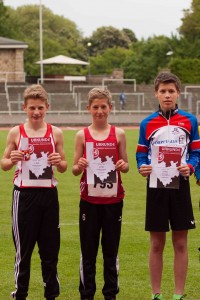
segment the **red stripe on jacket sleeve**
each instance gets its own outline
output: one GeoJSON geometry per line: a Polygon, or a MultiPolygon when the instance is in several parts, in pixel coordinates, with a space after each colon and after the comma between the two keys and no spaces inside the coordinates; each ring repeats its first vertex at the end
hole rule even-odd
{"type": "Polygon", "coordinates": [[[147,153],[148,152],[148,148],[146,146],[142,145],[138,145],[137,148],[136,152],[140,152],[147,153]]]}
{"type": "Polygon", "coordinates": [[[192,141],[192,143],[190,145],[190,149],[193,150],[198,150],[199,149],[200,151],[200,140],[194,140],[196,141],[192,141]]]}

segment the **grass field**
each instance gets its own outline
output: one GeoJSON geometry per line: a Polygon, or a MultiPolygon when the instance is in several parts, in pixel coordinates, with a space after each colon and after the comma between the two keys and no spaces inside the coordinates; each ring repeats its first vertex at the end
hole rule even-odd
{"type": "MultiPolygon", "coordinates": [[[[129,173],[122,175],[123,184],[126,191],[126,195],[124,203],[122,233],[119,253],[120,263],[120,274],[119,278],[120,286],[120,292],[117,299],[122,300],[126,300],[151,299],[151,292],[149,280],[148,263],[149,239],[149,234],[144,231],[145,205],[145,179],[137,173],[135,158],[135,152],[138,136],[138,130],[134,129],[126,129],[127,141],[127,145],[130,167],[129,173]]],[[[64,131],[65,143],[65,150],[69,167],[65,174],[55,174],[59,182],[58,187],[60,203],[61,245],[58,268],[61,290],[60,300],[79,300],[78,288],[79,280],[79,259],[80,253],[78,227],[79,199],[79,183],[80,177],[74,177],[71,172],[73,157],[75,130],[64,131]]],[[[13,170],[6,172],[0,171],[0,299],[5,300],[10,299],[10,293],[14,288],[14,277],[13,273],[14,263],[14,248],[12,240],[11,227],[11,202],[13,170]]],[[[196,185],[193,176],[191,179],[191,190],[193,202],[193,206],[196,220],[197,228],[189,232],[189,267],[185,293],[188,294],[187,299],[200,299],[200,287],[199,280],[200,268],[199,253],[198,249],[200,246],[200,215],[199,208],[200,188],[196,185]]],[[[163,286],[163,292],[164,300],[171,300],[173,293],[173,252],[171,242],[171,233],[168,233],[164,257],[163,286]]],[[[28,300],[39,300],[43,299],[43,286],[37,247],[36,245],[32,258],[30,286],[28,300]]],[[[101,248],[97,260],[97,272],[96,276],[97,286],[97,291],[95,296],[95,300],[103,299],[101,291],[103,285],[101,248]]],[[[0,156],[2,156],[8,130],[2,130],[0,133],[0,156]]]]}

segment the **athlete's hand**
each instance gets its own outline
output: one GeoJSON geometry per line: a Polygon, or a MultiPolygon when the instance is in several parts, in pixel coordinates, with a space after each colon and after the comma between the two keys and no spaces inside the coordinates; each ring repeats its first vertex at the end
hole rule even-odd
{"type": "Polygon", "coordinates": [[[23,161],[24,157],[24,153],[22,151],[18,150],[13,150],[12,152],[11,150],[10,157],[11,161],[13,164],[13,165],[17,163],[19,161],[23,161]]]}
{"type": "Polygon", "coordinates": [[[150,165],[142,165],[139,169],[139,173],[144,177],[146,177],[150,175],[152,171],[152,166],[150,165]]]}
{"type": "Polygon", "coordinates": [[[59,153],[55,152],[56,153],[51,153],[48,157],[48,163],[52,165],[56,165],[55,166],[59,165],[62,159],[61,160],[61,155],[59,153]]]}
{"type": "Polygon", "coordinates": [[[125,171],[123,172],[127,171],[128,165],[129,164],[122,159],[121,159],[117,161],[115,167],[116,170],[119,171],[123,171],[121,172],[125,171]]]}
{"type": "Polygon", "coordinates": [[[178,166],[177,169],[182,176],[185,177],[189,177],[190,175],[190,167],[186,164],[184,165],[178,166]]]}
{"type": "Polygon", "coordinates": [[[85,158],[81,157],[78,161],[77,166],[78,164],[78,168],[82,171],[85,170],[88,166],[88,162],[85,158]]]}

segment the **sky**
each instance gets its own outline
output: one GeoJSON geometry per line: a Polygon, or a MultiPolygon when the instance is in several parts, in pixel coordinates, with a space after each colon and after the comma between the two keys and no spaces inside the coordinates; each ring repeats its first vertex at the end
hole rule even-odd
{"type": "Polygon", "coordinates": [[[192,0],[102,0],[98,1],[94,0],[17,0],[4,0],[4,5],[15,8],[19,6],[33,4],[39,5],[40,3],[53,11],[54,14],[61,15],[69,19],[75,23],[80,31],[82,32],[84,37],[90,37],[97,28],[104,26],[112,26],[118,29],[128,28],[132,30],[138,39],[161,35],[170,36],[177,33],[177,28],[181,26],[182,22],[181,19],[184,15],[182,10],[191,8],[192,0]]]}

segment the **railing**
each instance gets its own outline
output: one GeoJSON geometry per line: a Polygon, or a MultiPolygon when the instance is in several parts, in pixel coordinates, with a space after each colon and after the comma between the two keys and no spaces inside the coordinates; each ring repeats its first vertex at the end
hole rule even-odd
{"type": "Polygon", "coordinates": [[[50,108],[51,111],[52,100],[53,102],[53,97],[57,96],[55,95],[61,96],[65,96],[63,97],[68,96],[74,97],[73,96],[73,94],[71,93],[48,93],[48,97],[49,95],[48,100],[50,108]]]}
{"type": "MultiPolygon", "coordinates": [[[[72,89],[72,93],[48,93],[49,97],[50,108],[48,113],[68,114],[72,113],[82,114],[88,113],[86,109],[82,111],[82,104],[87,102],[84,95],[87,94],[83,91],[86,89],[90,89],[94,87],[102,87],[95,85],[74,85],[72,89]],[[64,100],[63,103],[65,103],[69,100],[69,96],[71,97],[70,101],[73,101],[74,98],[74,103],[72,106],[72,110],[68,109],[65,104],[66,110],[60,105],[61,110],[56,109],[56,106],[54,106],[55,110],[51,110],[52,101],[57,100],[56,95],[66,97],[66,102],[64,100]],[[75,106],[73,110],[73,105],[75,106]]],[[[148,108],[145,104],[145,94],[133,92],[134,93],[125,93],[128,99],[127,104],[127,108],[124,110],[120,110],[119,97],[120,93],[112,93],[113,109],[110,114],[145,114],[153,112],[153,110],[148,108]],[[132,104],[134,100],[134,106],[132,104]]],[[[177,102],[180,108],[198,115],[200,114],[200,100],[195,100],[196,104],[196,107],[193,107],[193,113],[192,110],[192,100],[194,103],[193,94],[187,91],[192,88],[200,88],[200,86],[186,86],[184,92],[181,93],[179,98],[177,102]]],[[[22,93],[16,94],[17,98],[15,101],[10,97],[8,89],[13,88],[21,88],[25,89],[28,85],[9,85],[4,77],[5,83],[5,87],[7,103],[8,111],[0,112],[0,113],[12,115],[17,113],[16,110],[17,106],[13,107],[15,109],[13,112],[12,107],[13,103],[18,106],[18,113],[23,112],[22,108],[23,98],[22,93]]]]}
{"type": "Polygon", "coordinates": [[[119,79],[115,79],[103,78],[102,81],[102,87],[106,86],[105,85],[105,82],[127,82],[125,81],[129,82],[133,82],[134,84],[134,92],[136,92],[136,79],[124,79],[126,78],[119,79]]]}
{"type": "Polygon", "coordinates": [[[196,105],[196,115],[198,116],[200,113],[200,100],[197,100],[196,105]]]}
{"type": "MultiPolygon", "coordinates": [[[[113,98],[112,103],[112,109],[111,113],[114,114],[121,113],[125,114],[128,113],[128,114],[140,112],[140,114],[143,110],[145,113],[148,112],[152,112],[152,110],[144,110],[143,107],[145,106],[144,93],[126,93],[127,97],[131,98],[131,100],[129,100],[129,109],[126,109],[122,111],[121,110],[116,108],[120,106],[119,101],[120,100],[114,100],[115,96],[118,96],[119,99],[119,93],[112,93],[113,98]],[[131,103],[133,103],[133,97],[136,97],[136,104],[138,105],[133,105],[138,108],[136,109],[130,109],[131,103]]],[[[81,87],[79,86],[74,86],[74,88],[73,93],[48,93],[49,97],[49,113],[57,112],[66,113],[66,114],[71,112],[72,110],[66,109],[65,111],[62,107],[61,110],[52,110],[52,105],[54,100],[58,100],[59,99],[57,98],[61,96],[66,98],[62,99],[64,104],[68,101],[67,96],[71,96],[71,100],[74,99],[74,106],[77,107],[77,110],[73,110],[73,113],[75,112],[79,114],[87,112],[87,110],[82,110],[82,105],[84,102],[87,106],[88,102],[86,100],[82,100],[83,97],[82,97],[81,93],[75,92],[76,88],[81,87]]],[[[12,104],[18,105],[18,110],[23,112],[22,108],[23,100],[22,93],[18,93],[18,96],[16,100],[10,100],[10,97],[9,100],[9,114],[12,114],[13,112],[12,108],[12,104]]],[[[88,87],[86,88],[92,88],[90,87],[92,86],[88,87]]],[[[21,86],[19,87],[23,87],[25,86],[21,86]]]]}
{"type": "MultiPolygon", "coordinates": [[[[141,110],[141,102],[143,107],[145,106],[145,102],[144,93],[137,93],[133,92],[135,93],[125,93],[126,96],[130,96],[132,97],[136,96],[137,98],[137,109],[140,110],[141,110]]],[[[112,96],[118,96],[119,98],[120,94],[121,93],[112,93],[112,96]]]]}
{"type": "Polygon", "coordinates": [[[12,115],[12,111],[11,107],[12,103],[18,104],[18,108],[20,111],[21,105],[22,105],[24,101],[23,100],[22,94],[23,92],[22,93],[18,93],[18,99],[19,100],[15,101],[10,100],[9,89],[10,88],[23,88],[23,89],[27,88],[27,85],[8,85],[8,83],[6,87],[7,93],[6,92],[7,96],[7,102],[9,113],[9,115],[12,115]]]}
{"type": "Polygon", "coordinates": [[[190,89],[200,89],[200,86],[195,86],[189,85],[191,86],[187,85],[189,86],[185,86],[184,91],[185,96],[186,95],[189,88],[190,89]]]}
{"type": "Polygon", "coordinates": [[[95,87],[100,88],[102,87],[98,85],[80,85],[82,86],[78,85],[74,85],[72,89],[73,98],[75,99],[75,105],[78,106],[78,103],[80,99],[80,93],[76,92],[76,89],[80,88],[82,89],[86,89],[90,90],[90,89],[95,87]]]}
{"type": "Polygon", "coordinates": [[[72,86],[74,81],[77,82],[77,81],[81,81],[85,82],[86,80],[86,76],[65,76],[62,78],[38,78],[37,83],[40,84],[43,82],[48,81],[69,81],[70,85],[70,91],[72,91],[72,86]]]}

